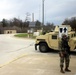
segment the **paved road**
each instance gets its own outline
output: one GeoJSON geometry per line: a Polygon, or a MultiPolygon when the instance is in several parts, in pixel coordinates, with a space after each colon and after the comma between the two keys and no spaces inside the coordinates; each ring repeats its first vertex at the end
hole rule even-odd
{"type": "MultiPolygon", "coordinates": [[[[31,50],[33,52],[28,53],[27,51],[28,54],[23,56],[23,57],[20,58],[14,61],[7,65],[2,67],[1,69],[0,67],[0,75],[62,75],[64,74],[60,73],[59,61],[59,57],[58,53],[51,52],[47,53],[41,53],[38,51],[34,51],[34,49],[32,45],[31,50]]],[[[71,58],[70,67],[68,68],[70,68],[72,72],[65,72],[65,75],[76,75],[76,56],[73,56],[72,54],[71,58]]]]}
{"type": "MultiPolygon", "coordinates": [[[[1,66],[0,69],[0,75],[62,75],[64,74],[60,73],[59,60],[59,56],[57,52],[56,52],[40,53],[39,51],[35,51],[34,46],[34,40],[23,39],[15,38],[11,35],[0,35],[0,47],[1,45],[0,49],[1,53],[0,51],[0,61],[1,59],[0,63],[1,65],[5,65],[7,66],[1,66]],[[10,61],[14,60],[13,61],[13,62],[10,61]],[[6,61],[7,63],[5,63],[6,61]],[[9,64],[7,65],[5,64],[9,64]],[[19,56],[21,57],[18,57],[19,56]],[[12,63],[9,63],[10,62],[12,63]]],[[[75,55],[71,55],[70,69],[73,71],[70,73],[66,72],[65,75],[76,75],[76,57],[75,55]]]]}
{"type": "Polygon", "coordinates": [[[1,34],[0,37],[0,67],[10,62],[14,59],[15,59],[19,58],[17,57],[23,54],[26,54],[24,53],[29,51],[30,52],[29,50],[32,48],[30,47],[34,45],[34,40],[28,39],[24,39],[16,38],[12,35],[14,34],[1,34]]]}

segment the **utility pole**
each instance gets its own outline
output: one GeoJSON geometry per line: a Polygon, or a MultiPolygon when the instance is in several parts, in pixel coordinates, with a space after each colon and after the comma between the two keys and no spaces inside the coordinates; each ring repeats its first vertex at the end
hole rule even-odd
{"type": "Polygon", "coordinates": [[[32,13],[32,22],[34,22],[34,13],[32,13]]]}
{"type": "Polygon", "coordinates": [[[43,30],[44,20],[44,1],[46,0],[42,0],[42,34],[43,32],[44,28],[43,30]]]}

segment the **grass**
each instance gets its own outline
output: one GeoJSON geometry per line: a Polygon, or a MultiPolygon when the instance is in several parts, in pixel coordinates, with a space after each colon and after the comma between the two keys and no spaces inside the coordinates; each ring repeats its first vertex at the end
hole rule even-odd
{"type": "Polygon", "coordinates": [[[26,33],[22,33],[14,35],[16,37],[23,37],[23,38],[28,36],[28,34],[26,33]]]}
{"type": "Polygon", "coordinates": [[[37,37],[32,35],[34,34],[21,33],[13,36],[23,38],[30,38],[35,39],[37,37]],[[28,37],[28,36],[29,36],[30,37],[28,37]]]}

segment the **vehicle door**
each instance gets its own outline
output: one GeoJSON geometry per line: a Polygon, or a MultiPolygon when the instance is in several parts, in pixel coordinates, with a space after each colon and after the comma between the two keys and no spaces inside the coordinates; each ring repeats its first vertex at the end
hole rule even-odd
{"type": "Polygon", "coordinates": [[[58,35],[50,35],[49,41],[50,43],[50,47],[53,49],[58,49],[59,45],[58,47],[58,35]]]}

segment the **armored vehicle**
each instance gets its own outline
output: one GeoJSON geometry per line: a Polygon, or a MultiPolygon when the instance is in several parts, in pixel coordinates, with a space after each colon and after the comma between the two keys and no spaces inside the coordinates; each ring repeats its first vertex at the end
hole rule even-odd
{"type": "MultiPolygon", "coordinates": [[[[36,36],[35,49],[36,51],[39,47],[40,52],[46,52],[50,49],[55,50],[60,50],[60,42],[61,38],[59,36],[59,26],[56,26],[54,31],[52,32],[46,33],[45,35],[41,35],[37,37],[36,36]],[[38,46],[38,47],[37,48],[37,46],[38,46]]],[[[62,27],[67,27],[68,29],[68,33],[67,33],[69,40],[68,45],[69,43],[70,49],[71,50],[75,50],[76,46],[76,35],[75,31],[72,31],[70,26],[68,25],[62,25],[62,27]]]]}

